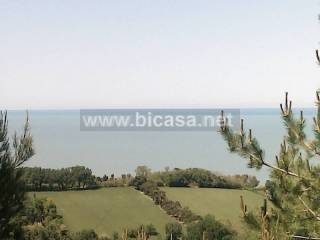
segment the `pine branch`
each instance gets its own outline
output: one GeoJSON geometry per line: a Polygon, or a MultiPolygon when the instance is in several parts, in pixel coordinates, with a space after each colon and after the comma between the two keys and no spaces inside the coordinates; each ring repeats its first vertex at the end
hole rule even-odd
{"type": "Polygon", "coordinates": [[[315,240],[319,240],[320,238],[316,237],[307,237],[295,235],[290,237],[293,239],[300,239],[315,240]]]}
{"type": "MultiPolygon", "coordinates": [[[[222,120],[221,122],[222,124],[220,129],[220,133],[222,134],[224,138],[227,142],[229,147],[229,150],[249,159],[249,167],[254,167],[260,169],[262,165],[281,172],[291,176],[302,178],[304,178],[295,173],[272,165],[266,162],[263,157],[263,151],[260,147],[257,140],[252,137],[252,129],[249,130],[249,136],[248,143],[245,142],[246,136],[243,126],[243,120],[241,120],[241,125],[239,134],[233,132],[227,124],[227,120],[222,120]]],[[[221,119],[224,119],[222,112],[221,119]]]]}
{"type": "Polygon", "coordinates": [[[315,213],[305,202],[300,196],[298,198],[299,200],[303,205],[307,211],[311,214],[312,214],[313,217],[318,221],[320,221],[320,216],[315,213]]]}
{"type": "Polygon", "coordinates": [[[305,178],[303,177],[302,177],[297,174],[293,172],[287,171],[278,167],[271,165],[265,162],[263,162],[263,165],[270,168],[275,170],[278,171],[283,172],[281,173],[286,173],[288,175],[301,178],[305,178]]]}
{"type": "Polygon", "coordinates": [[[316,49],[316,57],[318,64],[320,64],[320,60],[319,53],[318,49],[316,49]]]}
{"type": "Polygon", "coordinates": [[[15,167],[19,167],[20,166],[30,158],[34,155],[33,143],[33,139],[30,133],[29,119],[28,112],[27,114],[26,121],[24,127],[24,131],[23,133],[19,138],[16,133],[15,133],[13,141],[14,155],[14,163],[15,167]]]}

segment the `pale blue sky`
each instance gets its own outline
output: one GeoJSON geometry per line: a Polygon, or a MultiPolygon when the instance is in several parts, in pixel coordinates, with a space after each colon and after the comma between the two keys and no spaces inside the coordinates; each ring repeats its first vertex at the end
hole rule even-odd
{"type": "Polygon", "coordinates": [[[320,70],[315,61],[314,49],[319,47],[320,35],[320,27],[317,17],[320,12],[320,1],[271,0],[265,1],[248,0],[192,1],[183,0],[169,1],[120,0],[106,1],[31,1],[9,1],[0,0],[0,79],[1,85],[0,108],[15,109],[29,109],[121,107],[277,107],[285,91],[289,91],[297,106],[312,106],[314,101],[314,92],[319,86],[320,70]]]}

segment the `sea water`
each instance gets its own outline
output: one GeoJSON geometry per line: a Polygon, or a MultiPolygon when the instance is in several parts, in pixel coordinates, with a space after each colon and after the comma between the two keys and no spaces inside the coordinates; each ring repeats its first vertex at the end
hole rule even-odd
{"type": "MultiPolygon", "coordinates": [[[[191,131],[178,132],[172,131],[138,131],[132,132],[118,131],[100,131],[90,132],[80,131],[79,122],[80,110],[33,110],[29,112],[31,131],[34,138],[35,155],[27,162],[26,166],[39,166],[47,168],[59,168],[77,165],[83,165],[92,169],[93,173],[99,176],[112,174],[119,175],[125,173],[134,173],[135,168],[140,165],[147,165],[153,170],[160,170],[166,167],[175,168],[185,168],[194,167],[203,168],[223,174],[248,174],[257,176],[263,183],[268,178],[269,170],[264,168],[258,171],[247,167],[247,161],[234,154],[229,153],[227,146],[217,131],[201,131],[197,132],[191,131]]],[[[262,147],[265,151],[266,162],[274,163],[275,157],[279,150],[279,145],[283,139],[285,129],[278,109],[241,109],[241,118],[245,119],[244,127],[253,129],[254,136],[258,138],[262,147]]],[[[8,111],[10,136],[16,131],[21,133],[26,113],[22,111],[8,111]]],[[[314,113],[314,109],[304,109],[308,124],[307,129],[308,135],[312,135],[312,117],[314,113]]]]}

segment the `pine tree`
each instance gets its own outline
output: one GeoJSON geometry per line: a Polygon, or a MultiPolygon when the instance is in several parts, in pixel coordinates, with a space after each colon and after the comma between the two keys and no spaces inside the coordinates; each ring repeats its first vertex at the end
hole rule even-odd
{"type": "Polygon", "coordinates": [[[28,114],[23,133],[20,137],[15,132],[13,139],[12,145],[10,144],[8,136],[8,126],[7,113],[0,111],[0,239],[16,238],[12,236],[15,225],[13,221],[15,216],[22,210],[25,193],[23,183],[21,180],[22,174],[22,169],[19,167],[30,158],[34,153],[32,145],[33,140],[29,132],[29,127],[28,114]]]}
{"type": "MultiPolygon", "coordinates": [[[[258,238],[263,240],[292,239],[320,239],[320,165],[318,161],[320,160],[320,92],[316,91],[316,104],[317,110],[313,122],[314,138],[308,139],[305,132],[306,122],[302,110],[298,116],[292,111],[292,103],[288,98],[288,93],[286,93],[284,104],[280,104],[281,113],[286,132],[278,154],[275,158],[275,164],[268,163],[265,158],[265,152],[261,147],[258,140],[254,136],[252,130],[244,131],[244,123],[241,119],[240,131],[236,132],[232,128],[228,126],[228,119],[224,117],[222,111],[220,132],[228,145],[230,152],[235,153],[248,160],[248,168],[261,169],[263,166],[271,169],[270,179],[266,184],[266,195],[268,199],[272,204],[272,207],[267,208],[267,201],[265,201],[259,214],[248,212],[243,199],[241,199],[241,207],[245,221],[252,228],[259,231],[258,238]]],[[[317,58],[320,64],[320,59],[317,50],[317,58]]]]}

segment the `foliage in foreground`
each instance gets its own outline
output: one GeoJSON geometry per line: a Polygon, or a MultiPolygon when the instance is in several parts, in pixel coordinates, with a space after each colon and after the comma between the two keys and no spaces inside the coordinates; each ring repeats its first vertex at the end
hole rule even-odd
{"type": "Polygon", "coordinates": [[[0,111],[0,187],[0,239],[6,239],[12,236],[13,232],[17,231],[16,228],[15,216],[20,212],[23,207],[23,203],[25,196],[24,185],[22,181],[21,182],[22,172],[20,166],[30,158],[34,153],[32,145],[33,140],[29,132],[29,127],[28,116],[25,124],[23,133],[20,137],[15,134],[13,138],[13,142],[11,146],[8,136],[8,128],[7,113],[0,111]]]}
{"type": "Polygon", "coordinates": [[[260,146],[258,140],[254,137],[251,129],[246,133],[243,126],[243,120],[241,120],[241,128],[239,132],[235,132],[228,124],[228,120],[222,116],[221,129],[221,133],[228,144],[230,151],[248,159],[248,167],[258,169],[263,167],[267,167],[271,169],[270,181],[266,183],[266,191],[268,199],[276,206],[272,208],[267,208],[267,201],[262,205],[260,213],[247,212],[245,204],[242,200],[243,217],[252,229],[260,231],[256,236],[256,239],[270,240],[297,239],[318,239],[320,235],[320,165],[316,162],[312,162],[315,158],[319,158],[320,154],[320,95],[317,91],[316,97],[317,113],[313,119],[314,140],[308,140],[305,131],[305,121],[302,110],[297,118],[292,110],[292,102],[288,100],[287,93],[284,106],[280,104],[282,117],[286,130],[286,134],[281,144],[279,153],[276,157],[276,165],[266,162],[264,150],[260,146]]]}

